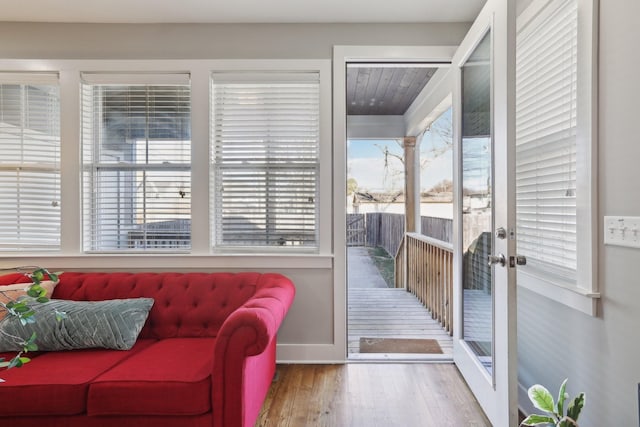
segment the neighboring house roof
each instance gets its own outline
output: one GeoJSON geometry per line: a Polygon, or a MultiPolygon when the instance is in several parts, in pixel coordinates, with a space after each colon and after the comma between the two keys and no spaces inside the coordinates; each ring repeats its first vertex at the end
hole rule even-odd
{"type": "Polygon", "coordinates": [[[352,202],[355,203],[404,203],[404,192],[401,191],[397,192],[386,192],[382,193],[370,192],[353,192],[352,202]]]}
{"type": "MultiPolygon", "coordinates": [[[[375,203],[382,204],[397,203],[405,203],[404,191],[396,191],[394,192],[354,192],[351,198],[352,204],[375,203]]],[[[420,203],[439,202],[452,202],[452,192],[422,192],[420,203]]]]}

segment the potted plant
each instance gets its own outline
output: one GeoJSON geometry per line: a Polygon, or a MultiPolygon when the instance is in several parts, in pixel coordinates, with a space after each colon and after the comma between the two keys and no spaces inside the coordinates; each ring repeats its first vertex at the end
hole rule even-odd
{"type": "Polygon", "coordinates": [[[585,394],[582,392],[570,402],[565,411],[565,403],[569,397],[566,388],[567,378],[561,384],[556,403],[550,392],[544,386],[537,384],[530,387],[528,391],[528,395],[531,401],[536,408],[545,412],[545,414],[533,414],[524,419],[520,426],[544,426],[567,427],[578,427],[578,418],[585,402],[585,394]]]}
{"type": "MultiPolygon", "coordinates": [[[[26,294],[13,299],[7,292],[0,290],[0,293],[5,301],[0,301],[0,312],[6,312],[6,316],[13,316],[18,318],[23,325],[36,322],[36,310],[35,305],[48,302],[47,291],[40,285],[42,281],[46,279],[57,282],[58,278],[58,274],[52,273],[45,269],[40,267],[17,267],[3,270],[23,272],[31,280],[31,285],[25,282],[26,294]],[[26,270],[32,270],[29,272],[24,272],[26,270]]],[[[26,352],[38,350],[35,332],[26,340],[11,336],[10,338],[19,339],[22,350],[9,360],[0,357],[0,368],[4,368],[9,369],[15,367],[20,367],[29,362],[30,358],[23,356],[26,352]]],[[[56,312],[56,319],[60,320],[66,315],[61,312],[56,312]]],[[[0,334],[4,333],[0,328],[0,334]]]]}

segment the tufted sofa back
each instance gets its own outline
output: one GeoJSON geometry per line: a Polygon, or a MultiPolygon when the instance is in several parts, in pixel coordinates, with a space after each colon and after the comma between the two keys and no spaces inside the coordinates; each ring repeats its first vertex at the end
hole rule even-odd
{"type": "Polygon", "coordinates": [[[289,281],[283,276],[273,274],[245,273],[88,273],[66,272],[60,276],[60,282],[55,289],[52,298],[91,301],[114,299],[148,297],[154,299],[154,303],[140,337],[145,338],[193,337],[215,337],[226,318],[234,311],[255,295],[261,287],[273,286],[274,277],[289,281]]]}

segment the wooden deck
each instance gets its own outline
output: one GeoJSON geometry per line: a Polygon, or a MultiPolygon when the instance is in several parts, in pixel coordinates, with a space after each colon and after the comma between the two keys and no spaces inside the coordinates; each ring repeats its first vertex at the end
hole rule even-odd
{"type": "Polygon", "coordinates": [[[410,293],[403,289],[385,288],[350,288],[348,292],[348,351],[350,360],[415,360],[438,361],[452,361],[452,339],[437,321],[432,319],[428,310],[410,293]],[[400,354],[396,353],[384,354],[371,353],[359,354],[359,343],[360,337],[385,338],[424,338],[437,340],[443,352],[442,354],[400,354]]]}

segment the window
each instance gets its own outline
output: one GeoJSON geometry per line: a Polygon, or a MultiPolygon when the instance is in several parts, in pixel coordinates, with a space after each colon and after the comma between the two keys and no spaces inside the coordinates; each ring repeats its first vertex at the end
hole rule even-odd
{"type": "Polygon", "coordinates": [[[214,73],[212,77],[211,134],[212,171],[211,176],[212,230],[214,247],[277,247],[300,246],[316,248],[318,244],[318,182],[319,158],[319,73],[237,73],[214,73]]]}
{"type": "Polygon", "coordinates": [[[60,104],[57,74],[0,73],[0,192],[2,199],[0,210],[0,251],[46,251],[59,250],[60,244],[60,104]]]}
{"type": "Polygon", "coordinates": [[[547,284],[556,285],[590,296],[596,296],[592,263],[595,245],[592,241],[593,231],[593,172],[590,167],[593,147],[591,96],[592,61],[584,47],[591,34],[581,34],[578,10],[588,3],[580,0],[553,0],[534,2],[519,19],[516,53],[516,172],[518,253],[527,257],[527,266],[520,271],[518,282],[535,291],[548,294],[547,284]]]}
{"type": "Polygon", "coordinates": [[[84,245],[85,251],[145,251],[152,250],[185,251],[190,249],[191,190],[190,91],[189,74],[114,74],[82,73],[82,114],[84,245]]]}

